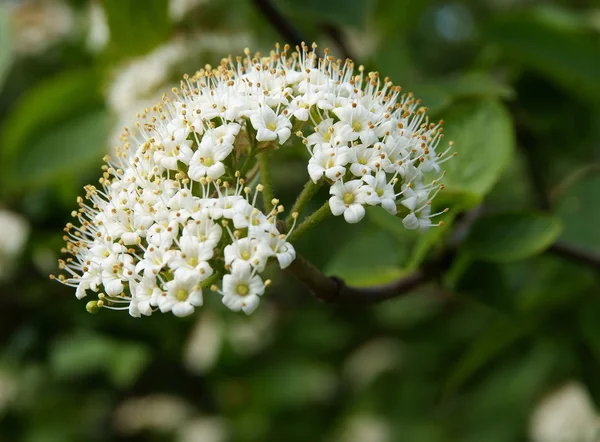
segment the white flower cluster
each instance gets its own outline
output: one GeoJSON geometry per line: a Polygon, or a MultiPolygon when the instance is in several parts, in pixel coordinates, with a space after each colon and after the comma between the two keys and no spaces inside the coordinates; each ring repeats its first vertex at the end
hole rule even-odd
{"type": "Polygon", "coordinates": [[[277,150],[296,132],[311,153],[307,168],[312,181],[331,183],[329,206],[333,215],[343,215],[348,222],[358,222],[364,215],[364,205],[380,205],[395,215],[399,203],[407,209],[402,221],[407,228],[428,228],[431,224],[431,200],[441,188],[439,166],[444,159],[434,151],[442,135],[440,126],[428,122],[424,108],[410,95],[404,95],[386,79],[382,83],[376,73],[354,75],[352,62],[318,57],[305,46],[298,52],[288,53],[289,47],[271,52],[270,57],[250,56],[224,59],[216,69],[208,66],[191,77],[186,75],[172,100],[165,95],[162,102],[138,115],[135,129],[129,132],[115,159],[107,159],[99,188],[87,185],[85,198],[79,198],[79,209],[73,212],[80,225],[69,224],[65,227],[68,258],[59,265],[68,274],[57,277],[64,284],[75,287],[78,299],[93,291],[98,299],[87,304],[90,311],[100,307],[128,310],[132,316],[148,315],[157,310],[185,317],[203,303],[203,289],[209,286],[222,295],[223,303],[233,311],[253,312],[268,283],[260,275],[270,261],[277,261],[283,269],[295,259],[294,247],[286,240],[294,226],[277,225],[277,216],[284,210],[277,199],[262,202],[273,210],[261,211],[257,206],[263,186],[256,183],[259,171],[256,157],[277,150]],[[430,184],[424,182],[428,171],[438,176],[430,184]],[[220,290],[213,282],[222,280],[220,290]]]}

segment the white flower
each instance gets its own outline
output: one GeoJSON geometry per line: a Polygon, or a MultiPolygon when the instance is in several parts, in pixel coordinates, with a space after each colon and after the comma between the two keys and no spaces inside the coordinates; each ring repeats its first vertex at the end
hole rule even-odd
{"type": "Polygon", "coordinates": [[[250,266],[244,265],[237,265],[232,268],[232,273],[223,277],[223,303],[230,309],[234,311],[244,311],[244,313],[249,314],[255,310],[259,303],[260,297],[264,292],[265,288],[265,284],[259,276],[253,273],[250,266]]]}
{"type": "Polygon", "coordinates": [[[366,203],[372,205],[380,205],[388,212],[392,215],[396,215],[396,197],[392,183],[388,181],[385,172],[379,171],[374,175],[367,175],[363,177],[363,181],[368,185],[366,200],[366,203]]]}
{"type": "Polygon", "coordinates": [[[281,144],[285,143],[291,135],[291,129],[292,125],[288,118],[282,115],[278,115],[268,106],[262,106],[259,110],[252,113],[250,119],[252,125],[257,131],[256,138],[258,142],[269,141],[273,141],[278,139],[281,144]]]}
{"type": "Polygon", "coordinates": [[[175,316],[182,317],[187,316],[193,313],[195,307],[203,305],[202,291],[200,287],[200,276],[186,272],[185,274],[175,275],[175,279],[166,283],[165,286],[166,296],[159,297],[158,305],[162,313],[172,311],[175,316]]]}
{"type": "Polygon", "coordinates": [[[322,144],[314,147],[312,156],[309,161],[308,166],[308,171],[311,179],[316,182],[324,176],[333,181],[343,178],[346,171],[346,165],[349,160],[349,150],[346,146],[335,148],[328,144],[322,144]]]}
{"type": "MultiPolygon", "coordinates": [[[[298,54],[278,47],[267,58],[244,51],[245,56],[224,58],[217,67],[207,66],[191,76],[186,75],[171,97],[165,94],[160,102],[141,105],[133,128],[125,129],[113,159],[107,158],[99,186],[85,186],[85,196],[78,199],[78,209],[72,213],[78,225],[68,223],[65,230],[67,260],[59,261],[61,283],[73,287],[79,299],[93,294],[98,298],[89,302],[91,312],[97,307],[126,311],[138,318],[159,310],[181,316],[191,314],[202,302],[201,283],[217,290],[221,277],[223,300],[231,309],[252,312],[265,288],[259,273],[276,260],[281,268],[288,267],[296,257],[294,246],[287,240],[298,215],[293,213],[294,224],[285,235],[278,215],[284,211],[278,200],[269,195],[274,208],[268,212],[261,209],[263,187],[253,178],[259,174],[256,155],[274,154],[290,139],[292,127],[302,128],[296,132],[308,152],[307,170],[311,181],[330,186],[329,208],[336,217],[343,214],[346,221],[354,224],[365,216],[364,204],[379,205],[394,215],[399,204],[409,209],[402,222],[407,228],[424,230],[432,226],[431,203],[442,187],[440,165],[450,157],[437,149],[442,136],[440,125],[431,123],[419,101],[376,73],[355,72],[353,64],[328,57],[320,60],[304,44],[298,54]],[[428,184],[425,179],[431,172],[438,176],[428,184]]],[[[182,40],[165,46],[138,60],[118,76],[109,93],[109,106],[119,114],[127,113],[132,105],[158,88],[170,75],[175,64],[193,52],[182,40]]],[[[221,46],[207,38],[211,46],[221,46]]]]}
{"type": "Polygon", "coordinates": [[[537,406],[530,421],[530,437],[533,442],[591,442],[596,441],[600,429],[597,413],[589,394],[583,385],[576,382],[569,382],[553,392],[545,396],[537,406]]]}
{"type": "Polygon", "coordinates": [[[357,223],[365,216],[365,210],[362,204],[366,203],[367,189],[361,180],[353,180],[345,183],[338,181],[331,187],[330,192],[331,196],[329,200],[330,208],[334,216],[344,215],[345,220],[350,223],[357,223]]]}
{"type": "Polygon", "coordinates": [[[227,245],[224,250],[225,265],[241,264],[241,263],[254,268],[260,272],[264,270],[267,260],[273,253],[270,247],[261,241],[247,237],[234,241],[233,244],[227,245]]]}

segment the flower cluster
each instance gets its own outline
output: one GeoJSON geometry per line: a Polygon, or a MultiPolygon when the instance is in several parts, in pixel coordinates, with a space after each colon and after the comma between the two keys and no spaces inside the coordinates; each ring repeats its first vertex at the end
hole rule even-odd
{"type": "Polygon", "coordinates": [[[85,198],[79,198],[79,209],[73,212],[79,225],[69,224],[65,227],[68,258],[59,265],[68,274],[57,277],[64,284],[75,287],[78,299],[94,292],[98,299],[87,304],[90,311],[100,307],[127,309],[132,316],[150,315],[153,311],[172,312],[179,317],[191,314],[203,301],[203,290],[210,286],[231,310],[252,313],[269,282],[260,277],[270,260],[285,269],[295,258],[295,250],[288,240],[298,214],[292,213],[290,225],[277,221],[277,216],[284,210],[277,199],[259,198],[264,186],[258,184],[259,172],[268,175],[255,160],[282,147],[295,132],[309,151],[308,174],[316,184],[330,183],[329,207],[334,215],[343,215],[347,222],[357,222],[365,215],[364,205],[378,205],[395,215],[400,204],[404,209],[403,224],[410,229],[431,227],[431,200],[443,186],[439,182],[443,175],[439,166],[446,152],[435,153],[442,135],[440,126],[429,122],[419,102],[374,73],[354,75],[351,61],[342,62],[327,55],[321,59],[305,46],[290,54],[287,45],[281,52],[278,47],[269,57],[251,56],[224,59],[216,69],[209,66],[190,77],[186,75],[171,99],[165,94],[161,103],[139,114],[134,130],[125,129],[124,142],[113,159],[107,157],[99,187],[87,186],[85,198]],[[261,199],[266,210],[257,207],[261,199]],[[426,184],[429,173],[435,178],[426,184]]]}

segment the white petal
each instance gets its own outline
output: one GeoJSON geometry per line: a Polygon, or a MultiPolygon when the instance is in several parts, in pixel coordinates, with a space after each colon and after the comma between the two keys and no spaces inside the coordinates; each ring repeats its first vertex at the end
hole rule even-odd
{"type": "Polygon", "coordinates": [[[242,300],[241,305],[242,310],[248,315],[255,311],[258,306],[260,299],[258,296],[254,295],[248,295],[242,300]]]}
{"type": "Polygon", "coordinates": [[[177,302],[172,308],[172,312],[175,316],[180,317],[184,317],[189,315],[193,313],[194,311],[194,307],[188,302],[177,302]]]}
{"type": "Polygon", "coordinates": [[[334,216],[338,216],[345,212],[346,208],[346,206],[344,203],[340,198],[336,196],[332,196],[329,200],[329,203],[331,211],[334,216]]]}
{"type": "Polygon", "coordinates": [[[360,221],[365,215],[365,210],[363,206],[359,204],[351,204],[344,212],[344,216],[345,220],[349,223],[356,223],[360,221]]]}

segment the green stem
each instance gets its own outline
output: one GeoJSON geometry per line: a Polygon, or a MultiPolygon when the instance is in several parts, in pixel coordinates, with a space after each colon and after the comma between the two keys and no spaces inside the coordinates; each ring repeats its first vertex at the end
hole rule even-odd
{"type": "Polygon", "coordinates": [[[296,212],[299,214],[303,211],[310,201],[319,190],[324,180],[320,180],[315,183],[310,179],[305,185],[302,191],[295,202],[293,206],[291,211],[286,220],[286,228],[288,229],[291,227],[293,220],[292,214],[296,212]]]}
{"type": "Polygon", "coordinates": [[[274,199],[273,192],[271,174],[269,166],[269,160],[266,152],[258,155],[260,168],[261,182],[263,186],[263,202],[265,213],[269,213],[273,208],[272,200],[274,199]]]}
{"type": "Polygon", "coordinates": [[[293,232],[289,235],[288,241],[293,243],[303,234],[308,230],[313,227],[317,225],[326,218],[331,215],[331,211],[327,200],[318,210],[306,218],[304,220],[299,226],[295,228],[293,232]]]}
{"type": "Polygon", "coordinates": [[[215,272],[215,273],[201,283],[201,286],[203,289],[208,288],[215,282],[221,278],[221,276],[219,272],[215,272]]]}

